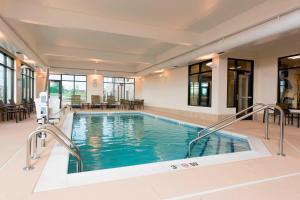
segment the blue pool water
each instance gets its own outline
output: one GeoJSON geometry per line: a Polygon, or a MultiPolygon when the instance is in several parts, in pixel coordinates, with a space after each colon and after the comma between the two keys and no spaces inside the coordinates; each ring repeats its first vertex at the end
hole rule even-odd
{"type": "MultiPolygon", "coordinates": [[[[74,114],[73,122],[72,139],[76,145],[78,145],[81,151],[81,155],[83,162],[83,171],[87,171],[128,166],[142,164],[186,158],[188,147],[188,143],[197,136],[197,133],[201,128],[188,125],[183,125],[171,120],[163,119],[140,113],[115,113],[107,114],[103,113],[85,114],[74,114]]],[[[192,153],[192,157],[204,156],[250,150],[249,144],[247,140],[242,138],[227,135],[220,133],[215,133],[204,139],[194,146],[192,153]]],[[[76,161],[74,157],[70,155],[68,173],[72,173],[76,171],[76,161]]]]}

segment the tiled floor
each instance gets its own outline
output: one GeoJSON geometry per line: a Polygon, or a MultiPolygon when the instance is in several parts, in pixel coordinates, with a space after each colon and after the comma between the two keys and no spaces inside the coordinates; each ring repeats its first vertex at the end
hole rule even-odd
{"type": "MultiPolygon", "coordinates": [[[[25,143],[26,137],[29,133],[36,126],[34,116],[30,119],[17,124],[12,121],[8,123],[0,123],[0,200],[20,200],[34,199],[38,200],[67,199],[77,200],[82,199],[129,199],[148,200],[166,199],[213,200],[220,199],[224,200],[247,199],[281,199],[300,199],[300,190],[298,189],[300,184],[300,130],[296,127],[287,126],[285,130],[285,157],[277,156],[279,128],[278,125],[270,124],[270,132],[271,140],[267,141],[263,140],[269,150],[274,156],[262,158],[229,163],[219,165],[199,167],[167,173],[133,178],[123,180],[49,191],[45,192],[35,193],[33,191],[53,145],[54,141],[48,141],[48,145],[41,153],[41,158],[35,164],[35,170],[28,172],[23,171],[25,160],[25,143]]],[[[263,139],[264,128],[262,123],[253,121],[243,121],[227,129],[231,131],[247,135],[251,135],[263,139]]],[[[178,115],[174,115],[146,110],[150,112],[163,115],[181,120],[204,125],[211,122],[192,118],[183,118],[178,115]]]]}

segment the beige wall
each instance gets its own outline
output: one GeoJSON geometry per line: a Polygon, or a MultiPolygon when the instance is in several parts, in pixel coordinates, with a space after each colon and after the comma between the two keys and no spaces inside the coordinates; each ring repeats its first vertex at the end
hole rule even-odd
{"type": "Polygon", "coordinates": [[[90,74],[88,75],[87,76],[87,102],[91,102],[91,95],[99,95],[101,96],[101,100],[102,102],[103,92],[103,77],[102,75],[98,75],[90,74]]]}
{"type": "Polygon", "coordinates": [[[235,108],[227,108],[227,58],[234,58],[254,60],[254,103],[263,102],[261,103],[274,104],[277,100],[277,73],[278,57],[300,53],[300,46],[295,44],[289,44],[288,48],[279,48],[283,44],[277,44],[278,48],[271,46],[266,49],[263,49],[259,51],[247,51],[243,50],[229,52],[213,59],[215,66],[212,70],[213,71],[212,90],[212,104],[211,108],[203,107],[188,106],[188,67],[184,67],[168,70],[161,74],[154,74],[140,78],[137,82],[136,93],[139,98],[145,99],[145,106],[158,107],[168,109],[180,110],[219,115],[224,115],[231,114],[236,112],[235,108]]]}

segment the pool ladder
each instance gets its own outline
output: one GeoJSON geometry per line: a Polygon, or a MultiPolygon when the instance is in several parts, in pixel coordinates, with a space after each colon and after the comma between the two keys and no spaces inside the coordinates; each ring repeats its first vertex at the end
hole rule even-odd
{"type": "Polygon", "coordinates": [[[51,124],[44,124],[39,127],[34,131],[30,133],[27,139],[27,143],[26,148],[27,148],[26,153],[26,165],[23,169],[27,171],[34,169],[31,163],[31,159],[36,159],[38,158],[37,151],[37,146],[38,134],[43,133],[49,134],[53,136],[56,141],[58,142],[67,149],[70,154],[76,158],[76,168],[77,172],[81,172],[83,168],[82,160],[80,155],[80,151],[78,147],[56,126],[51,124]]]}
{"type": "Polygon", "coordinates": [[[269,140],[269,110],[278,110],[280,113],[280,131],[279,146],[278,155],[284,156],[283,150],[284,134],[284,116],[285,118],[284,111],[278,106],[273,104],[269,104],[257,103],[233,115],[231,115],[217,122],[210,125],[204,129],[200,130],[197,137],[191,141],[189,143],[187,157],[191,157],[191,152],[196,143],[200,140],[210,135],[231,125],[264,110],[265,132],[265,139],[269,140]],[[245,112],[250,111],[252,112],[247,113],[245,112]],[[200,134],[205,133],[202,135],[200,134]],[[238,116],[241,115],[243,116],[238,116]]]}

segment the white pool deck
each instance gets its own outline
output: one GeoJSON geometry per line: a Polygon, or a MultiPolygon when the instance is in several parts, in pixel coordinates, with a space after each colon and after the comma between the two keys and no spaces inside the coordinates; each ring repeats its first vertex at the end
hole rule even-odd
{"type": "MultiPolygon", "coordinates": [[[[41,153],[41,158],[34,164],[35,170],[28,172],[22,170],[25,163],[25,141],[27,136],[36,126],[34,116],[31,119],[23,121],[17,124],[13,121],[4,123],[0,121],[0,200],[47,199],[71,199],[75,200],[80,199],[152,199],[200,199],[204,200],[223,199],[227,200],[242,199],[300,199],[300,129],[295,126],[287,126],[285,132],[285,157],[277,156],[279,128],[277,124],[270,124],[270,134],[271,140],[263,140],[264,130],[263,124],[255,121],[243,121],[236,124],[226,130],[261,139],[273,156],[271,156],[204,166],[193,167],[188,169],[127,178],[120,180],[109,181],[40,192],[35,192],[36,185],[40,179],[43,170],[47,162],[53,146],[54,141],[49,138],[48,145],[41,153]]],[[[147,112],[197,124],[207,125],[211,121],[204,121],[199,119],[184,117],[148,110],[144,110],[147,112]]]]}

